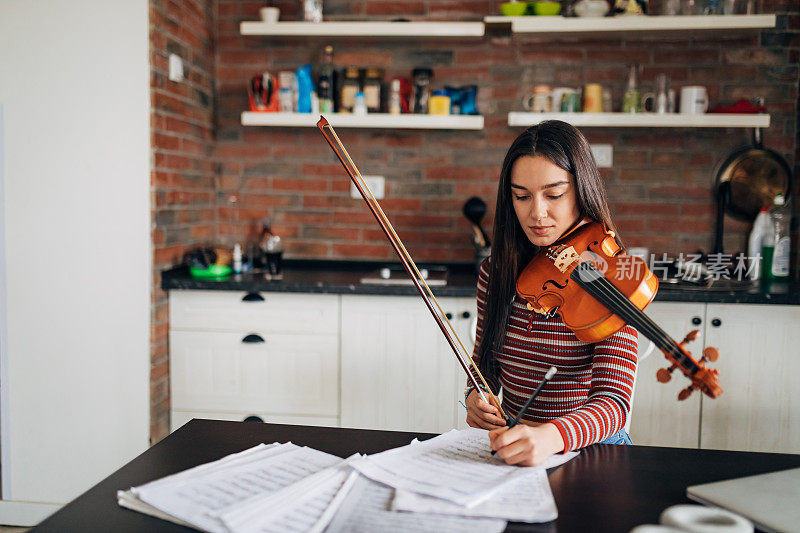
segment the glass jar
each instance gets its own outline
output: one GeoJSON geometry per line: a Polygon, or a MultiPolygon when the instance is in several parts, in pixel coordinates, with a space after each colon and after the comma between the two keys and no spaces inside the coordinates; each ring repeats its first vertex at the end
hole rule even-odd
{"type": "Polygon", "coordinates": [[[413,90],[411,110],[412,113],[428,113],[428,102],[430,94],[430,86],[432,79],[433,73],[430,68],[416,68],[412,71],[413,81],[413,90]]]}
{"type": "Polygon", "coordinates": [[[355,101],[355,95],[360,92],[359,69],[355,67],[348,67],[345,72],[345,78],[342,84],[340,95],[340,112],[352,112],[355,101]]]}
{"type": "Polygon", "coordinates": [[[383,74],[382,69],[372,68],[366,69],[363,87],[363,91],[368,112],[371,113],[378,113],[381,109],[381,90],[383,74]]]}

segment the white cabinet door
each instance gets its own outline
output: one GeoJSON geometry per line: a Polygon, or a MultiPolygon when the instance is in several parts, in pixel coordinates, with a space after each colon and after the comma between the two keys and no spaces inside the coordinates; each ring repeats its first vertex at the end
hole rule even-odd
{"type": "Polygon", "coordinates": [[[800,306],[724,304],[709,304],[707,309],[706,344],[719,348],[720,360],[713,365],[719,369],[723,394],[715,399],[703,398],[702,409],[701,444],[703,448],[768,452],[800,453],[800,387],[797,382],[800,371],[800,306]]]}
{"type": "MultiPolygon", "coordinates": [[[[342,426],[388,430],[442,432],[453,428],[464,413],[458,400],[462,397],[464,374],[421,298],[414,296],[347,296],[342,296],[341,376],[342,426]]],[[[443,310],[453,314],[453,322],[467,350],[471,352],[471,343],[467,332],[474,313],[474,299],[440,298],[443,310]],[[461,318],[463,311],[469,312],[470,318],[461,318]]]]}
{"type": "Polygon", "coordinates": [[[338,417],[338,335],[305,335],[268,333],[263,331],[224,332],[174,331],[170,333],[170,365],[173,409],[195,411],[223,411],[322,416],[338,417]],[[249,335],[259,335],[265,342],[251,343],[242,342],[249,335]]]}
{"type": "MultiPolygon", "coordinates": [[[[678,392],[690,383],[679,371],[674,371],[672,380],[664,385],[656,381],[656,373],[659,368],[669,367],[669,363],[661,351],[656,348],[648,357],[639,361],[637,373],[630,430],[631,438],[635,444],[644,445],[698,448],[700,413],[700,393],[694,393],[688,400],[677,401],[678,392]]],[[[703,329],[706,303],[688,303],[656,302],[647,307],[646,312],[658,325],[678,342],[692,329],[703,329]],[[699,319],[702,324],[696,325],[691,322],[693,318],[699,319]]],[[[699,358],[702,351],[702,337],[687,347],[692,354],[699,358]]],[[[639,349],[640,357],[651,344],[640,332],[639,339],[639,349]]]]}

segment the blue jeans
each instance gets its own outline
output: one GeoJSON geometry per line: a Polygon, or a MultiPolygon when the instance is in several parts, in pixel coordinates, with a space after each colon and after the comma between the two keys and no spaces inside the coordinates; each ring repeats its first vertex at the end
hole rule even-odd
{"type": "Polygon", "coordinates": [[[627,433],[623,428],[620,431],[613,435],[602,441],[598,442],[598,444],[610,444],[629,445],[633,445],[632,441],[627,433]]]}

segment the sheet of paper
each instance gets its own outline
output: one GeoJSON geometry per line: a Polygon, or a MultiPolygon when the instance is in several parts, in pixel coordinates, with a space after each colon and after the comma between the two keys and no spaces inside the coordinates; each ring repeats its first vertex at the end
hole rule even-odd
{"type": "Polygon", "coordinates": [[[262,457],[252,456],[246,461],[233,462],[221,468],[209,469],[191,476],[165,483],[156,483],[133,489],[140,500],[200,529],[214,533],[226,533],[227,529],[215,512],[258,495],[267,495],[328,467],[341,462],[341,458],[309,448],[296,447],[280,453],[269,453],[262,457]]]}
{"type": "Polygon", "coordinates": [[[393,487],[448,500],[463,506],[473,506],[488,498],[503,484],[525,475],[525,468],[508,465],[490,454],[488,432],[477,428],[454,430],[429,440],[386,451],[354,462],[353,467],[369,478],[393,487]]]}
{"type": "Polygon", "coordinates": [[[357,476],[339,509],[326,529],[326,533],[364,533],[406,531],[440,533],[462,533],[466,532],[487,533],[502,532],[506,526],[506,521],[488,518],[470,518],[434,514],[397,512],[390,510],[394,490],[390,487],[376,482],[362,476],[357,476]]]}
{"type": "Polygon", "coordinates": [[[525,476],[503,485],[488,499],[470,508],[458,505],[448,501],[403,490],[396,490],[392,505],[393,510],[400,511],[444,514],[460,516],[500,518],[511,521],[532,522],[546,522],[557,519],[558,514],[545,469],[536,468],[529,470],[525,476]]]}
{"type": "Polygon", "coordinates": [[[353,471],[349,463],[361,456],[357,454],[333,466],[325,469],[267,496],[259,496],[248,501],[225,508],[219,516],[231,532],[238,533],[304,532],[321,531],[327,524],[336,508],[332,503],[353,471]],[[323,523],[323,517],[327,518],[323,523]]]}

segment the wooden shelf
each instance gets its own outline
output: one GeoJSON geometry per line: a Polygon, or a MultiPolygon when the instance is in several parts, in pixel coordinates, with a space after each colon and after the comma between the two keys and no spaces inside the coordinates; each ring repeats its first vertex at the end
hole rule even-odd
{"type": "Polygon", "coordinates": [[[527,127],[546,120],[561,120],[578,127],[646,127],[697,128],[737,128],[768,127],[770,123],[770,114],[709,114],[697,115],[638,113],[544,113],[510,112],[508,116],[508,125],[527,127]]]}
{"type": "Polygon", "coordinates": [[[575,36],[602,35],[613,37],[629,34],[650,36],[662,34],[676,35],[682,33],[690,33],[723,30],[727,33],[762,29],[775,27],[776,21],[775,15],[701,15],[697,16],[630,16],[565,18],[560,16],[545,17],[533,16],[512,17],[494,16],[485,17],[484,22],[488,24],[510,24],[512,33],[523,33],[565,37],[565,34],[575,34],[575,36]]]}
{"type": "Polygon", "coordinates": [[[337,36],[346,37],[360,36],[381,37],[479,37],[483,36],[485,27],[483,22],[394,22],[368,21],[357,21],[355,22],[323,22],[319,23],[299,22],[279,22],[275,23],[255,22],[240,22],[240,31],[242,35],[285,36],[318,36],[333,37],[337,36]]]}
{"type": "MultiPolygon", "coordinates": [[[[384,113],[374,113],[366,115],[357,115],[345,113],[330,113],[325,115],[326,119],[336,128],[379,128],[402,129],[437,129],[482,130],[484,123],[484,117],[479,115],[444,115],[406,114],[396,115],[384,113]]],[[[240,119],[243,126],[301,127],[315,127],[320,115],[308,113],[281,113],[243,112],[240,119]]]]}

